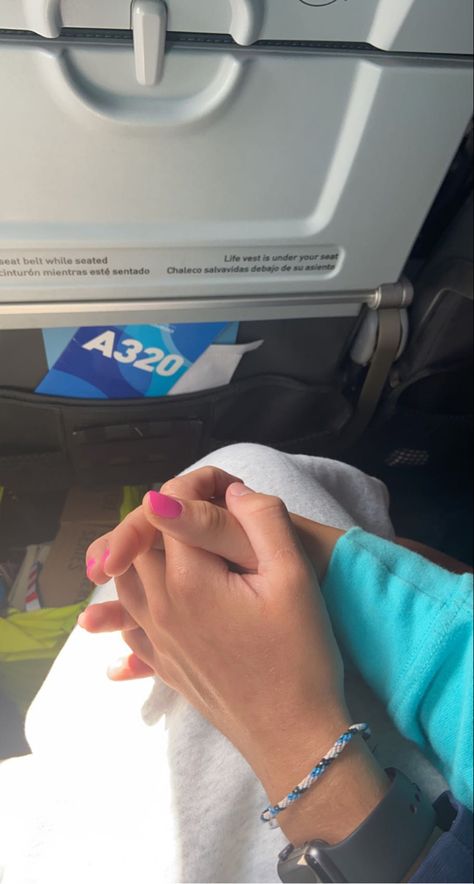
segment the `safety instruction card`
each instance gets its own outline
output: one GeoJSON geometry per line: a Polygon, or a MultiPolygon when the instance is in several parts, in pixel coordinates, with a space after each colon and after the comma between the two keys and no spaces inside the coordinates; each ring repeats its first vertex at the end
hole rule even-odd
{"type": "Polygon", "coordinates": [[[131,326],[103,326],[44,331],[45,350],[50,369],[35,391],[40,394],[66,397],[104,399],[121,399],[165,396],[211,344],[225,339],[229,323],[182,323],[180,324],[131,326]]]}

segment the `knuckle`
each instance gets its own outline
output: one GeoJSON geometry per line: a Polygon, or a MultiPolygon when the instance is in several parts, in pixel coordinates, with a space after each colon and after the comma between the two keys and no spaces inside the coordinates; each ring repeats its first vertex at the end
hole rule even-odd
{"type": "MultiPolygon", "coordinates": [[[[256,495],[251,498],[252,511],[256,514],[266,514],[270,516],[279,517],[285,516],[287,514],[287,510],[286,506],[281,498],[275,496],[265,495],[256,495]]],[[[249,500],[250,504],[250,498],[243,498],[249,500]]]]}
{"type": "Polygon", "coordinates": [[[100,535],[93,540],[90,544],[87,550],[86,556],[99,554],[103,546],[107,544],[110,538],[112,532],[108,532],[108,533],[100,535]]]}
{"type": "Polygon", "coordinates": [[[202,497],[211,498],[215,496],[219,481],[220,476],[225,474],[219,468],[211,466],[205,466],[198,469],[187,472],[183,476],[173,477],[166,481],[160,489],[162,493],[178,497],[185,496],[190,499],[198,499],[202,497]]]}
{"type": "Polygon", "coordinates": [[[207,482],[208,485],[215,490],[216,483],[220,476],[224,475],[223,471],[216,467],[212,466],[207,466],[202,468],[203,477],[207,482]]]}
{"type": "Polygon", "coordinates": [[[281,566],[281,571],[283,579],[292,584],[297,584],[305,579],[307,575],[305,564],[300,551],[294,545],[288,545],[279,548],[275,554],[275,559],[281,566]]]}
{"type": "Polygon", "coordinates": [[[200,531],[212,534],[220,533],[224,529],[226,522],[225,512],[221,508],[214,504],[206,502],[202,502],[196,509],[197,521],[200,531]]]}
{"type": "Polygon", "coordinates": [[[213,478],[215,471],[213,467],[209,466],[205,466],[193,471],[192,475],[201,479],[207,480],[213,478]]]}
{"type": "Polygon", "coordinates": [[[160,490],[162,494],[173,496],[179,496],[179,492],[181,481],[179,478],[174,477],[167,481],[161,486],[160,490]]]}
{"type": "Polygon", "coordinates": [[[276,496],[270,496],[270,506],[281,514],[286,514],[287,510],[286,506],[283,500],[276,496]]]}

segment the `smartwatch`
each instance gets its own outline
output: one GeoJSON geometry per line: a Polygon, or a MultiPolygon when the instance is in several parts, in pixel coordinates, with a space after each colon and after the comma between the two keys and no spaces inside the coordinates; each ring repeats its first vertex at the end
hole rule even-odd
{"type": "Polygon", "coordinates": [[[392,783],[386,795],[365,821],[349,836],[339,844],[329,845],[320,839],[309,842],[297,849],[291,843],[279,854],[278,873],[282,882],[358,882],[369,884],[373,882],[400,882],[421,854],[437,824],[435,811],[428,799],[423,796],[418,786],[397,770],[391,768],[386,771],[392,783]]]}

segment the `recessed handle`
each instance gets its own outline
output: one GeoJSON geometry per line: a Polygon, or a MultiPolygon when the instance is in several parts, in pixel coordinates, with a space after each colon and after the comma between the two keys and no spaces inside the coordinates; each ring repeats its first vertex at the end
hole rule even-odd
{"type": "Polygon", "coordinates": [[[232,17],[231,22],[230,33],[233,38],[239,45],[248,46],[257,41],[260,36],[264,15],[264,3],[260,0],[230,0],[232,17]]]}
{"type": "Polygon", "coordinates": [[[163,0],[133,0],[131,11],[131,24],[133,37],[136,77],[138,82],[144,86],[152,86],[160,82],[163,74],[166,41],[167,19],[167,8],[163,0]]]}
{"type": "MultiPolygon", "coordinates": [[[[23,5],[25,21],[27,29],[44,37],[53,39],[59,36],[61,28],[61,19],[59,5],[59,0],[23,0],[23,5]]],[[[20,6],[20,0],[18,0],[18,6],[20,6]]]]}

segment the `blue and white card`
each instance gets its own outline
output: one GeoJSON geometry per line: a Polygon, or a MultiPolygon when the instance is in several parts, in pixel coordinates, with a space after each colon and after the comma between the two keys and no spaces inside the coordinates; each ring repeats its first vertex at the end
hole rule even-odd
{"type": "Polygon", "coordinates": [[[133,326],[102,326],[44,332],[45,347],[50,370],[35,391],[41,394],[76,398],[119,399],[165,396],[211,343],[220,339],[227,342],[236,336],[237,324],[219,323],[183,323],[181,324],[133,326]]]}

